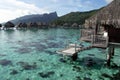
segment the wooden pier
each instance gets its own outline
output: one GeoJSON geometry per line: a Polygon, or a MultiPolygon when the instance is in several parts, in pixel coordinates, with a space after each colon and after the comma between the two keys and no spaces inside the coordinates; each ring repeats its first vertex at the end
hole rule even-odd
{"type": "Polygon", "coordinates": [[[92,48],[92,46],[84,47],[80,46],[76,44],[69,44],[69,46],[67,46],[67,48],[60,50],[57,51],[58,54],[62,54],[64,56],[71,56],[73,60],[76,60],[77,58],[77,56],[80,51],[87,50],[92,48]]]}

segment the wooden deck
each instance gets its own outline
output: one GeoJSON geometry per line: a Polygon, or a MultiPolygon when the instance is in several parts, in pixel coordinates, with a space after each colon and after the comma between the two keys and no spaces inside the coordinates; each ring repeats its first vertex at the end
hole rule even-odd
{"type": "Polygon", "coordinates": [[[76,46],[77,47],[73,46],[68,46],[70,47],[57,51],[58,55],[59,54],[71,56],[74,55],[74,54],[84,50],[87,50],[93,47],[91,46],[86,47],[76,46]]]}

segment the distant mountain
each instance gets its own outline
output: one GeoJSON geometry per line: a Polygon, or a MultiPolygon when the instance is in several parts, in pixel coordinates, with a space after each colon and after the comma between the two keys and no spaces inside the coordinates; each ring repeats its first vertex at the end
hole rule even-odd
{"type": "Polygon", "coordinates": [[[28,15],[21,17],[17,18],[13,20],[10,21],[13,22],[15,24],[17,24],[21,22],[23,23],[24,22],[28,23],[31,22],[42,22],[49,23],[54,20],[58,18],[57,14],[58,13],[55,12],[51,13],[47,14],[47,13],[39,15],[41,14],[38,14],[28,15]]]}
{"type": "MultiPolygon", "coordinates": [[[[85,12],[72,12],[58,18],[51,23],[53,23],[57,25],[62,25],[66,23],[69,23],[67,24],[72,25],[73,23],[77,23],[77,24],[81,25],[85,23],[85,19],[89,18],[90,17],[96,13],[97,13],[97,11],[101,10],[99,9],[95,10],[93,10],[85,12]]],[[[102,9],[102,8],[101,7],[101,9],[102,9]]]]}

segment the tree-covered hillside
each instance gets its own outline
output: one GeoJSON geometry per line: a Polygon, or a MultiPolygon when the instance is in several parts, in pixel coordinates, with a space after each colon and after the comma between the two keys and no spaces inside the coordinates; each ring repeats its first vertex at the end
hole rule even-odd
{"type": "Polygon", "coordinates": [[[12,22],[17,25],[17,24],[22,23],[28,23],[32,22],[32,23],[36,22],[40,22],[49,23],[54,20],[58,18],[57,13],[55,12],[54,12],[47,14],[48,13],[40,14],[36,14],[28,15],[17,18],[13,20],[10,21],[12,22]]]}
{"type": "Polygon", "coordinates": [[[98,10],[94,10],[85,12],[72,12],[63,16],[62,16],[58,18],[51,23],[53,23],[57,25],[62,25],[66,23],[69,23],[67,24],[71,25],[74,23],[78,23],[76,24],[80,25],[84,24],[85,20],[86,19],[90,17],[96,13],[96,12],[100,10],[99,8],[98,10]]]}

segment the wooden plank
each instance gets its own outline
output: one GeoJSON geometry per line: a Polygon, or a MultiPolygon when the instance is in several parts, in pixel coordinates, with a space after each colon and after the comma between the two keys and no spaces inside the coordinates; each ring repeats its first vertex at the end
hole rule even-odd
{"type": "Polygon", "coordinates": [[[81,48],[76,48],[76,52],[75,49],[75,47],[70,47],[70,48],[58,51],[56,51],[60,54],[67,55],[71,55],[71,56],[76,53],[77,50],[77,53],[80,49],[81,48]]]}
{"type": "Polygon", "coordinates": [[[91,42],[92,40],[93,39],[89,37],[91,36],[84,36],[86,37],[81,37],[80,40],[83,41],[91,42]]]}
{"type": "Polygon", "coordinates": [[[118,46],[120,47],[120,43],[109,42],[109,45],[113,45],[118,46]]]}

